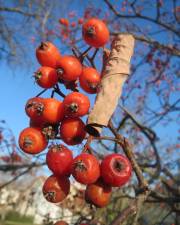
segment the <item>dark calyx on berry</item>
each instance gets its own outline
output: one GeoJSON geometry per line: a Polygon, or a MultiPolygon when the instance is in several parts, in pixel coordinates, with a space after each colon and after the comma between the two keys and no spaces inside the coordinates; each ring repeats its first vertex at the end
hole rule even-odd
{"type": "Polygon", "coordinates": [[[115,169],[119,172],[120,172],[124,169],[124,165],[120,160],[116,159],[113,164],[114,169],[115,169]]]}
{"type": "Polygon", "coordinates": [[[39,49],[44,50],[46,50],[44,49],[49,46],[48,45],[46,42],[41,42],[40,47],[39,45],[39,49]]]}
{"type": "Polygon", "coordinates": [[[89,27],[88,28],[85,32],[85,36],[86,35],[89,37],[94,37],[96,33],[95,30],[95,28],[91,26],[89,27]]]}
{"type": "Polygon", "coordinates": [[[49,201],[54,201],[55,199],[56,193],[53,191],[49,191],[44,193],[45,198],[49,201]]]}
{"type": "Polygon", "coordinates": [[[76,103],[72,103],[68,106],[68,110],[73,113],[76,113],[78,110],[78,104],[76,103]]]}
{"type": "Polygon", "coordinates": [[[79,161],[75,163],[75,170],[82,171],[87,170],[86,165],[82,162],[84,161],[80,160],[79,161]]]}

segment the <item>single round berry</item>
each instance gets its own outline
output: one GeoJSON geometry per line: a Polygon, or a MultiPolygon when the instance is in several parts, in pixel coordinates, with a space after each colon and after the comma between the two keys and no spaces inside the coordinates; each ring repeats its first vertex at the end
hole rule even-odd
{"type": "Polygon", "coordinates": [[[110,200],[112,189],[109,185],[105,184],[100,178],[98,181],[92,184],[87,185],[85,193],[85,198],[87,202],[93,204],[98,207],[103,207],[107,206],[110,200]]]}
{"type": "Polygon", "coordinates": [[[36,56],[39,63],[43,66],[52,67],[52,68],[56,68],[57,62],[61,57],[60,53],[58,49],[53,43],[49,42],[41,42],[40,46],[36,49],[36,56]]]}
{"type": "Polygon", "coordinates": [[[46,162],[48,166],[48,167],[53,173],[54,174],[58,176],[69,176],[71,172],[71,169],[73,160],[73,156],[71,150],[68,149],[68,148],[61,144],[57,144],[55,145],[51,145],[48,152],[46,156],[46,162]]]}
{"type": "Polygon", "coordinates": [[[82,30],[82,34],[84,39],[87,44],[96,48],[102,47],[108,42],[109,38],[109,31],[106,25],[103,21],[96,18],[91,18],[83,24],[82,30]]]}
{"type": "Polygon", "coordinates": [[[86,133],[84,129],[85,128],[85,124],[83,122],[80,118],[66,118],[61,122],[60,129],[60,135],[62,139],[66,144],[71,145],[76,145],[82,143],[83,139],[84,140],[86,133]]]}
{"type": "Polygon", "coordinates": [[[58,203],[62,201],[66,198],[69,193],[70,189],[70,182],[68,178],[66,177],[61,177],[53,175],[49,176],[51,177],[48,177],[44,184],[42,189],[44,197],[45,197],[47,201],[54,203],[58,203]]]}
{"type": "Polygon", "coordinates": [[[59,123],[63,118],[64,116],[64,112],[62,102],[54,98],[44,98],[43,103],[43,109],[41,115],[42,120],[46,122],[46,123],[53,124],[59,123]]]}
{"type": "Polygon", "coordinates": [[[36,72],[34,76],[37,83],[40,87],[44,88],[48,89],[46,88],[51,88],[58,82],[58,78],[56,70],[54,68],[43,66],[44,67],[40,67],[37,72],[36,72]]]}
{"type": "Polygon", "coordinates": [[[79,182],[83,184],[90,184],[96,182],[100,175],[100,166],[98,161],[95,156],[92,155],[87,153],[83,153],[79,155],[73,160],[72,170],[72,174],[75,179],[79,182]]]}
{"type": "Polygon", "coordinates": [[[81,74],[79,78],[81,88],[85,91],[90,94],[94,94],[97,93],[98,88],[100,83],[100,75],[97,70],[91,67],[84,67],[81,74]]]}
{"type": "Polygon", "coordinates": [[[77,80],[80,75],[82,71],[82,66],[80,62],[76,57],[67,55],[62,57],[58,60],[56,69],[58,76],[60,80],[68,81],[69,82],[77,80]]]}
{"type": "Polygon", "coordinates": [[[44,103],[43,101],[44,99],[40,97],[34,97],[30,99],[29,99],[26,104],[25,107],[25,111],[28,116],[34,121],[39,121],[39,123],[43,122],[41,116],[42,112],[44,109],[44,103]]]}
{"type": "Polygon", "coordinates": [[[30,127],[26,128],[22,131],[21,132],[19,136],[19,145],[22,150],[26,153],[31,154],[37,154],[41,152],[47,147],[48,143],[47,139],[45,137],[42,132],[40,128],[34,127],[30,127]]]}
{"type": "Polygon", "coordinates": [[[63,102],[64,112],[65,116],[70,117],[80,117],[86,115],[88,113],[90,106],[90,102],[88,98],[88,97],[81,93],[77,92],[73,92],[69,94],[68,94],[65,98],[63,102]]]}
{"type": "Polygon", "coordinates": [[[101,164],[101,175],[104,181],[108,184],[114,187],[119,187],[125,184],[129,181],[130,178],[132,173],[132,169],[131,164],[128,159],[124,156],[120,154],[114,154],[116,153],[108,155],[104,158],[104,159],[101,164]]]}

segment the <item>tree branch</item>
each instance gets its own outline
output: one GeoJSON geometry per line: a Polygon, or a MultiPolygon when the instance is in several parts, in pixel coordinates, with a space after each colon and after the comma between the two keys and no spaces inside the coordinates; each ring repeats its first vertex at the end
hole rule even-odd
{"type": "MultiPolygon", "coordinates": [[[[163,50],[165,50],[170,54],[175,56],[180,57],[180,50],[174,46],[170,46],[159,43],[159,42],[152,39],[148,37],[148,38],[144,36],[139,36],[135,34],[131,33],[129,33],[133,35],[136,40],[147,43],[151,45],[156,48],[163,50]]],[[[111,35],[117,35],[122,33],[124,32],[117,32],[119,33],[113,32],[111,32],[111,35]]]]}
{"type": "Polygon", "coordinates": [[[118,17],[120,18],[133,19],[140,19],[149,21],[155,24],[165,28],[170,31],[177,35],[179,38],[180,36],[180,31],[177,30],[171,26],[164,23],[160,21],[157,21],[157,20],[150,17],[146,16],[140,14],[135,11],[135,14],[133,15],[128,15],[120,14],[113,6],[109,1],[110,0],[104,0],[104,1],[108,6],[113,13],[118,17]]]}
{"type": "Polygon", "coordinates": [[[32,13],[25,12],[18,8],[14,8],[4,7],[0,7],[0,11],[10,12],[17,13],[24,15],[24,16],[37,17],[40,15],[32,13]]]}
{"type": "Polygon", "coordinates": [[[20,164],[22,165],[14,164],[10,164],[0,165],[0,171],[6,172],[13,171],[21,169],[28,168],[40,167],[46,165],[46,163],[42,163],[36,164],[37,163],[33,163],[31,164],[20,164]]]}

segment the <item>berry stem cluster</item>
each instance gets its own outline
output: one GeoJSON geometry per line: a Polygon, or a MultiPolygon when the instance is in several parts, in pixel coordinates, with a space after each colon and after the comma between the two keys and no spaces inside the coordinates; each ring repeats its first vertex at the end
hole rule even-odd
{"type": "MultiPolygon", "coordinates": [[[[109,127],[115,136],[117,142],[122,145],[127,157],[121,154],[113,153],[105,156],[101,159],[95,156],[90,144],[96,138],[91,135],[87,135],[86,125],[81,118],[88,115],[91,107],[89,97],[78,90],[78,85],[88,94],[97,94],[99,86],[101,82],[101,76],[95,67],[94,61],[95,61],[99,48],[104,46],[109,40],[109,30],[104,22],[95,18],[91,18],[82,25],[82,35],[85,42],[90,45],[82,54],[76,47],[73,50],[74,55],[62,55],[57,47],[52,42],[42,42],[36,50],[36,57],[41,66],[35,74],[35,80],[38,85],[44,89],[35,97],[28,100],[25,106],[25,111],[30,120],[29,126],[22,131],[19,136],[19,147],[27,154],[35,155],[44,151],[48,146],[48,151],[46,154],[46,163],[52,175],[47,178],[42,188],[42,193],[47,201],[53,203],[60,203],[69,196],[71,182],[69,178],[72,175],[75,180],[86,187],[84,194],[84,200],[89,204],[99,208],[106,207],[109,203],[112,195],[113,187],[122,187],[130,180],[132,173],[132,166],[136,173],[143,188],[147,187],[128,143],[117,132],[110,122],[109,127]],[[69,147],[81,144],[86,138],[86,142],[80,154],[75,157],[69,147]],[[65,88],[71,90],[71,93],[65,95],[58,86],[63,84],[65,88]],[[52,89],[50,98],[41,97],[48,89],[52,89]],[[49,146],[49,141],[57,139],[61,140],[60,144],[54,143],[49,146]],[[87,56],[93,47],[95,49],[91,57],[87,56]],[[61,97],[62,101],[54,97],[55,92],[61,97]],[[92,67],[86,65],[85,58],[89,61],[92,67]]],[[[55,224],[68,224],[64,221],[60,221],[55,224]]],[[[61,23],[67,23],[64,19],[61,23]]]]}

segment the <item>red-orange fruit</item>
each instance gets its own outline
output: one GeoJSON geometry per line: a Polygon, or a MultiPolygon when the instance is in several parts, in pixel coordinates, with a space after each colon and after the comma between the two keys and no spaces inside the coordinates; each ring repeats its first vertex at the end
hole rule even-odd
{"type": "Polygon", "coordinates": [[[83,24],[82,30],[82,34],[85,41],[89,45],[97,48],[102,47],[108,42],[109,38],[109,31],[106,25],[103,21],[96,18],[91,18],[83,24]]]}
{"type": "Polygon", "coordinates": [[[66,116],[69,117],[80,117],[86,115],[88,113],[90,106],[90,102],[88,97],[81,93],[77,92],[73,92],[69,94],[64,98],[63,104],[65,117],[66,116]]]}
{"type": "Polygon", "coordinates": [[[48,177],[44,184],[42,189],[44,197],[45,197],[47,201],[54,203],[58,203],[62,201],[66,198],[69,193],[70,189],[70,182],[68,178],[66,177],[61,177],[53,175],[49,176],[51,177],[48,177]]]}
{"type": "Polygon", "coordinates": [[[59,77],[59,79],[61,79],[65,81],[73,81],[77,80],[80,75],[82,71],[82,66],[80,62],[76,57],[67,55],[60,58],[57,63],[57,73],[59,77]]]}
{"type": "Polygon", "coordinates": [[[22,131],[21,132],[19,136],[19,145],[22,150],[26,153],[33,154],[37,154],[43,151],[47,146],[48,142],[42,132],[40,128],[31,127],[27,127],[29,128],[26,128],[22,131]]]}
{"type": "Polygon", "coordinates": [[[79,78],[81,88],[85,91],[90,94],[94,94],[97,93],[98,87],[100,83],[101,80],[100,75],[97,70],[91,67],[84,67],[81,74],[79,78]]]}
{"type": "Polygon", "coordinates": [[[48,89],[46,88],[51,88],[58,82],[58,78],[56,70],[53,68],[45,66],[42,67],[41,66],[35,74],[35,76],[34,76],[37,83],[40,87],[44,88],[48,89]]]}
{"type": "Polygon", "coordinates": [[[56,68],[57,61],[58,61],[60,57],[61,59],[61,57],[60,53],[57,47],[52,43],[47,41],[48,42],[41,42],[40,46],[36,49],[36,56],[38,61],[42,66],[46,66],[56,68]]]}
{"type": "Polygon", "coordinates": [[[80,144],[83,140],[85,137],[86,133],[84,129],[85,127],[85,125],[81,119],[77,118],[66,118],[61,122],[60,131],[60,135],[62,139],[65,143],[69,145],[73,145],[80,144]]]}
{"type": "Polygon", "coordinates": [[[85,193],[85,198],[87,202],[93,204],[98,207],[103,207],[107,206],[110,200],[112,189],[111,187],[106,184],[100,179],[95,183],[87,185],[85,193]]]}

